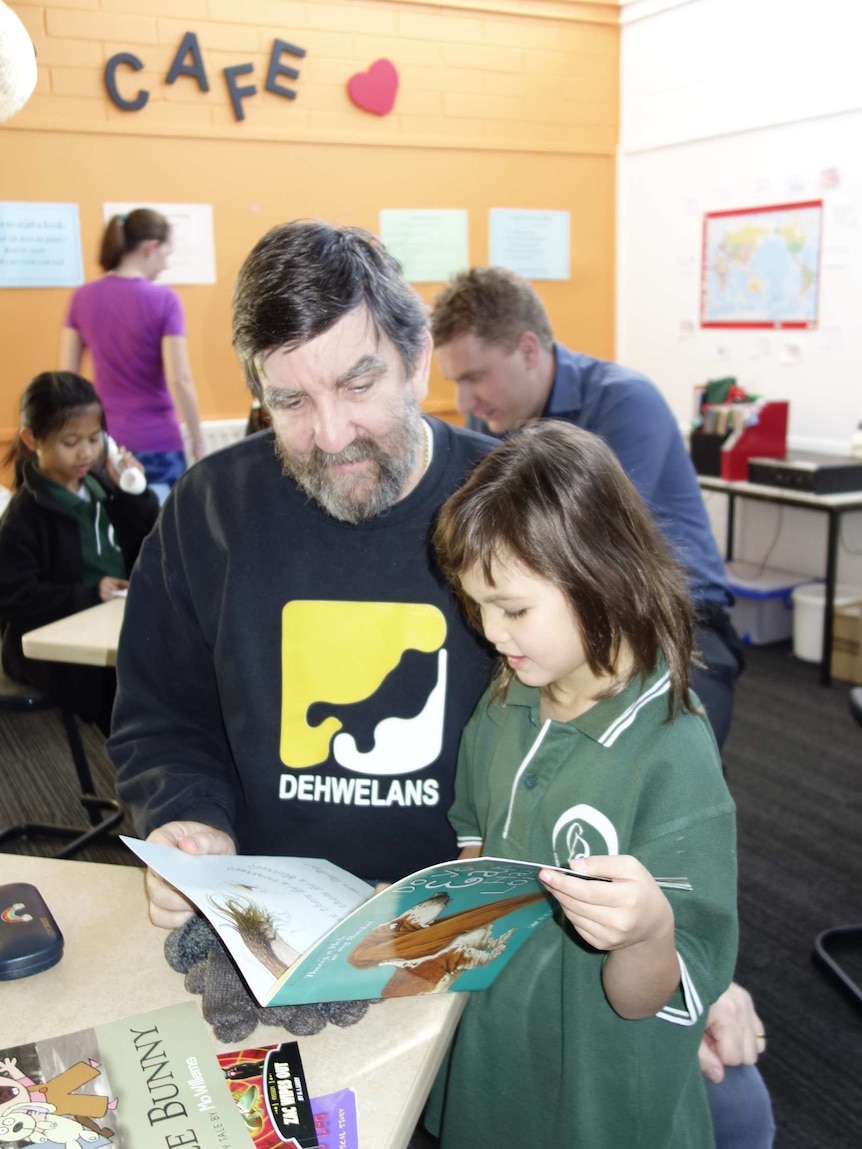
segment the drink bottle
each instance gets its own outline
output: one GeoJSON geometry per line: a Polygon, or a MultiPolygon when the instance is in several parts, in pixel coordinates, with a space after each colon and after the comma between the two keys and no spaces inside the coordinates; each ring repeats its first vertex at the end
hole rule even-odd
{"type": "Polygon", "coordinates": [[[145,474],[136,466],[123,466],[118,446],[112,437],[106,434],[106,444],[108,456],[118,472],[120,488],[127,493],[140,494],[146,490],[147,482],[145,474]]]}

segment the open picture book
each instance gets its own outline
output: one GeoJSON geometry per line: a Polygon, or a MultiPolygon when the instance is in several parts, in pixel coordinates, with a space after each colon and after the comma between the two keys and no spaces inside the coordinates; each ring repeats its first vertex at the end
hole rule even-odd
{"type": "Polygon", "coordinates": [[[244,856],[192,856],[168,847],[123,838],[128,847],[198,908],[221,938],[257,1001],[263,1005],[288,1005],[401,996],[485,988],[508,959],[551,914],[554,903],[537,879],[538,865],[489,858],[448,862],[416,872],[377,893],[364,881],[324,859],[244,856]]]}
{"type": "Polygon", "coordinates": [[[257,1001],[263,1006],[308,1004],[331,1001],[369,999],[485,989],[512,956],[552,914],[555,902],[538,880],[540,864],[487,857],[446,862],[415,872],[377,893],[361,879],[323,859],[289,857],[189,855],[175,849],[124,837],[125,845],[197,907],[219,935],[257,1001]]]}

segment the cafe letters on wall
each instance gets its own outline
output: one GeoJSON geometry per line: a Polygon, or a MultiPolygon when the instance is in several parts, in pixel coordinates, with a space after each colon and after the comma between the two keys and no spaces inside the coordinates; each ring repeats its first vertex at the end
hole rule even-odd
{"type": "MultiPolygon", "coordinates": [[[[166,83],[173,84],[181,75],[196,79],[201,92],[209,92],[210,86],[197,36],[194,32],[187,32],[182,39],[165,78],[166,83]]],[[[296,90],[279,81],[284,77],[297,80],[300,72],[283,61],[285,55],[302,58],[306,55],[305,49],[277,38],[272,43],[265,85],[267,91],[289,99],[296,99],[296,90]]],[[[110,57],[105,66],[104,79],[109,97],[120,110],[132,112],[142,110],[149,100],[149,91],[141,89],[131,98],[122,97],[117,84],[117,72],[120,67],[127,67],[137,72],[144,68],[144,62],[131,52],[120,52],[110,57]]],[[[245,114],[242,101],[256,94],[258,89],[255,84],[241,84],[238,78],[253,72],[253,63],[231,65],[223,70],[236,120],[244,120],[245,114]]]]}

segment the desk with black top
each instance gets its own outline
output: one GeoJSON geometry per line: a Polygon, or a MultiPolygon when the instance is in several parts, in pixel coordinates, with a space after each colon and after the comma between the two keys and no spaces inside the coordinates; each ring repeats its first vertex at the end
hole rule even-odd
{"type": "Polygon", "coordinates": [[[831,664],[833,637],[833,610],[837,577],[837,563],[841,521],[844,513],[862,510],[862,490],[838,494],[821,495],[742,481],[729,481],[710,476],[698,475],[698,481],[702,490],[722,493],[728,497],[728,508],[725,551],[725,559],[729,562],[734,556],[735,504],[738,497],[817,511],[828,516],[822,655],[820,667],[820,682],[827,686],[831,681],[831,664]]]}

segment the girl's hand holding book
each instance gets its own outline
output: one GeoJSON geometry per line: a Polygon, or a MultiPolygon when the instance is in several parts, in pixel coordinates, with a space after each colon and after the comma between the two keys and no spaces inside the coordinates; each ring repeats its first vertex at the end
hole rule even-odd
{"type": "Polygon", "coordinates": [[[572,869],[585,877],[608,879],[603,881],[587,881],[550,870],[540,871],[539,878],[560,903],[565,915],[583,939],[598,950],[609,952],[600,972],[607,1001],[621,1017],[632,1020],[652,1016],[667,1003],[679,983],[680,973],[675,948],[674,917],[670,904],[656,881],[636,858],[624,855],[599,855],[573,861],[572,869]]]}
{"type": "Polygon", "coordinates": [[[574,860],[570,863],[573,871],[586,877],[609,879],[604,881],[587,881],[550,869],[540,871],[539,877],[548,890],[559,902],[565,915],[583,939],[595,948],[604,951],[622,949],[648,941],[673,929],[673,913],[667,899],[652,876],[635,857],[624,855],[598,855],[574,860]]]}

